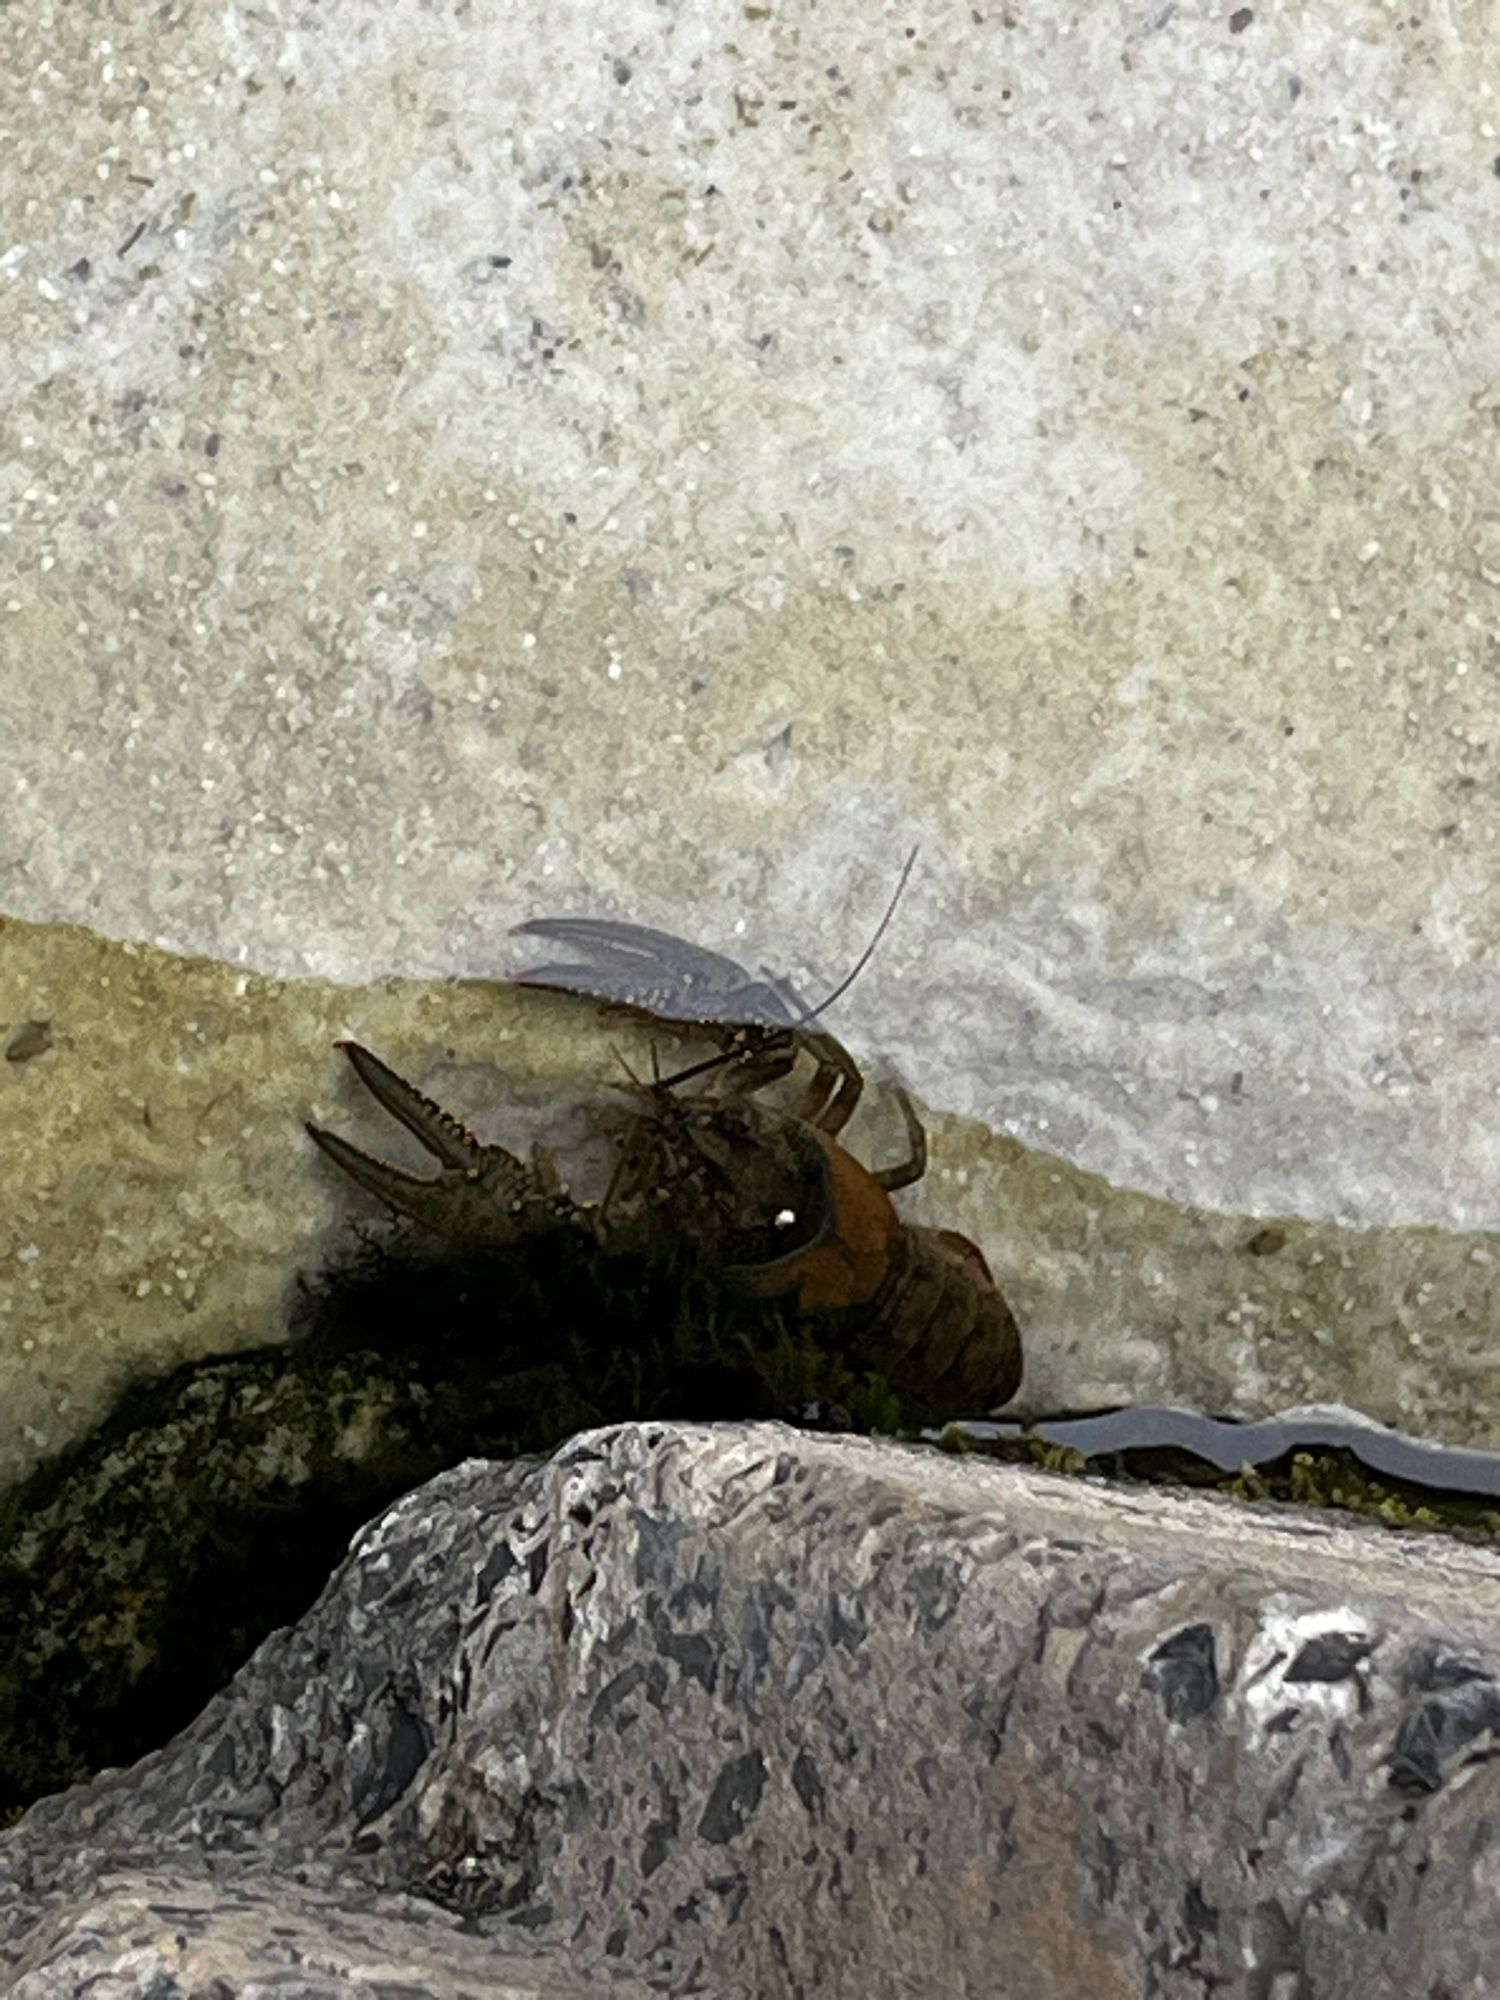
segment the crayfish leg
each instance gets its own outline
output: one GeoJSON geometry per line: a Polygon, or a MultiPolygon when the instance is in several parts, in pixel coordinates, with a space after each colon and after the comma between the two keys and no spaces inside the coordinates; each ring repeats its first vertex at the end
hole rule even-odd
{"type": "Polygon", "coordinates": [[[927,1166],[927,1143],[925,1130],[906,1091],[899,1086],[893,1086],[893,1093],[902,1112],[909,1148],[909,1157],[899,1164],[872,1172],[872,1177],[878,1185],[888,1192],[913,1184],[925,1174],[927,1166]]]}

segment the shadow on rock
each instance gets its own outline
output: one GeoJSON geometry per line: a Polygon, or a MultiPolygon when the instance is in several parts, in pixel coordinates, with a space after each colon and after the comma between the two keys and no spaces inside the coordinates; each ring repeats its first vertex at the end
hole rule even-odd
{"type": "Polygon", "coordinates": [[[599,1255],[577,1241],[540,1240],[462,1257],[436,1254],[398,1234],[371,1236],[299,1289],[288,1341],[192,1364],[130,1388],[102,1426],[0,1498],[0,1627],[9,1637],[0,1666],[0,1818],[107,1765],[133,1762],[187,1724],[271,1631],[296,1619],[312,1604],[358,1528],[406,1491],[469,1457],[511,1458],[547,1452],[577,1430],[631,1418],[723,1419],[830,1414],[842,1428],[895,1430],[903,1414],[881,1377],[854,1372],[802,1323],[735,1296],[694,1265],[599,1255]]]}

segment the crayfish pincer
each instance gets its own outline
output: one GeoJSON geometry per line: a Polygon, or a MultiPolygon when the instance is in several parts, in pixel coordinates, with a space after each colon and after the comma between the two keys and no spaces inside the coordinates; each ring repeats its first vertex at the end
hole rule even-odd
{"type": "Polygon", "coordinates": [[[467,1247],[502,1247],[524,1237],[584,1223],[588,1214],[565,1193],[549,1155],[537,1149],[529,1165],[502,1147],[483,1144],[461,1123],[359,1043],[339,1042],[361,1083],[387,1112],[404,1125],[439,1163],[441,1171],[433,1178],[411,1174],[360,1150],[336,1134],[309,1122],[305,1129],[322,1152],[349,1177],[397,1215],[467,1247]]]}

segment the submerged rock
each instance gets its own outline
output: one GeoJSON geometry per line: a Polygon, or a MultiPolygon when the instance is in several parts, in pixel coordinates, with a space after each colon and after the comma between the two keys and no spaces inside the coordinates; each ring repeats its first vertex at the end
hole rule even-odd
{"type": "Polygon", "coordinates": [[[1487,1551],[1149,1489],[1109,1489],[1022,1469],[761,1425],[708,1430],[658,1423],[583,1435],[543,1465],[464,1465],[403,1500],[363,1535],[312,1613],[273,1639],[177,1741],[136,1767],[40,1804],[0,1844],[0,1962],[31,1998],[79,1993],[126,1957],[136,1986],[245,1995],[270,1979],[297,1993],[593,1992],[612,1976],[630,1990],[772,1999],[1026,1992],[1031,2000],[1308,1991],[1330,2000],[1494,1991],[1500,1912],[1483,1890],[1500,1857],[1500,1558],[1487,1551]]]}

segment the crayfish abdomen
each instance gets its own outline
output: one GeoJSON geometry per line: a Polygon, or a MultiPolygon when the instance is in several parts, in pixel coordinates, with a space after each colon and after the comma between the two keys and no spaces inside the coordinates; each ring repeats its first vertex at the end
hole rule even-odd
{"type": "Polygon", "coordinates": [[[887,1377],[900,1395],[913,1403],[943,1413],[984,1411],[1007,1403],[1020,1385],[1023,1363],[1019,1326],[977,1246],[954,1231],[906,1226],[891,1243],[886,1273],[856,1337],[861,1356],[887,1377]]]}

